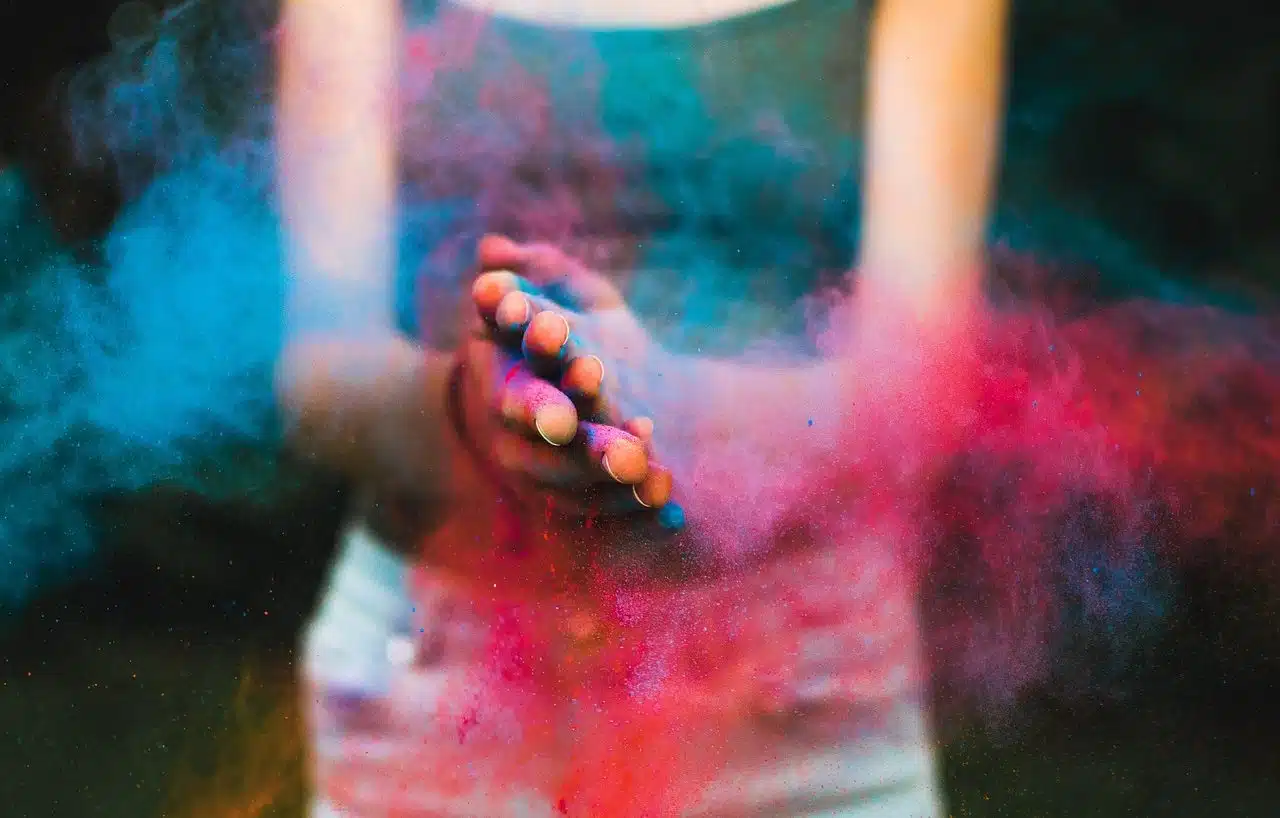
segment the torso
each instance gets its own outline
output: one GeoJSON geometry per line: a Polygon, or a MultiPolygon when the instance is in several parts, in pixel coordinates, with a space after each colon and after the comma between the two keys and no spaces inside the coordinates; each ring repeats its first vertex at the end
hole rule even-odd
{"type": "MultiPolygon", "coordinates": [[[[418,804],[444,799],[461,814],[799,814],[836,809],[847,815],[933,816],[938,810],[927,727],[924,723],[911,583],[884,544],[846,523],[819,532],[802,548],[734,576],[680,583],[666,578],[623,586],[566,545],[531,528],[514,552],[493,524],[501,516],[496,502],[472,507],[435,533],[412,574],[415,659],[392,673],[371,722],[344,723],[315,671],[317,722],[345,730],[322,769],[330,799],[353,806],[367,790],[370,815],[386,807],[388,764],[360,764],[372,747],[391,751],[418,804]],[[510,799],[531,790],[543,808],[520,812],[510,799]]],[[[801,0],[784,5],[754,0],[750,14],[690,28],[593,31],[538,26],[516,19],[491,20],[446,5],[431,25],[409,33],[405,156],[417,233],[438,254],[422,268],[436,276],[456,234],[497,230],[573,244],[603,266],[633,268],[628,296],[668,342],[714,350],[724,339],[729,309],[745,336],[789,326],[782,308],[814,289],[820,269],[843,270],[852,258],[863,8],[853,0],[801,0]]],[[[513,19],[532,3],[513,1],[501,4],[513,19]]],[[[538,5],[567,15],[571,1],[538,5]]]]}
{"type": "Polygon", "coordinates": [[[411,29],[406,86],[411,99],[403,151],[411,188],[423,197],[424,244],[460,231],[500,230],[577,245],[603,266],[646,271],[631,278],[629,299],[669,342],[718,351],[728,304],[755,309],[743,336],[776,329],[796,330],[795,314],[764,305],[791,304],[818,285],[821,273],[842,273],[853,257],[866,4],[850,0],[798,0],[789,4],[753,3],[764,8],[730,19],[682,29],[600,31],[533,25],[517,19],[489,19],[455,6],[442,6],[430,23],[411,29]],[[462,206],[441,214],[440,199],[462,206]]]}

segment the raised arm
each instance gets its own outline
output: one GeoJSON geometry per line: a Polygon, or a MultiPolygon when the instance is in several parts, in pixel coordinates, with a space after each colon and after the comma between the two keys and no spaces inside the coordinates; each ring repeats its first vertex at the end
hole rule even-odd
{"type": "MultiPolygon", "coordinates": [[[[1002,116],[1008,0],[880,0],[871,31],[862,243],[850,346],[833,346],[833,359],[818,368],[785,375],[789,394],[812,406],[832,399],[832,378],[844,380],[851,401],[890,373],[868,370],[883,367],[910,372],[908,356],[935,355],[939,349],[963,348],[974,329],[974,318],[981,305],[985,231],[991,205],[1002,116]],[[926,349],[909,349],[892,333],[905,332],[926,344],[926,349]]],[[[756,368],[711,364],[736,400],[753,401],[752,389],[764,397],[772,387],[756,368]]],[[[811,416],[808,410],[796,409],[792,420],[811,416]]],[[[925,390],[929,384],[912,383],[912,391],[925,390]]]]}

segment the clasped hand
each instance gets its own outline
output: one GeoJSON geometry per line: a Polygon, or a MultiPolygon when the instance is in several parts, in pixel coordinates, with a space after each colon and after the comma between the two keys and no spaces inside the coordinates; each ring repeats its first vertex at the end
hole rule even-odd
{"type": "Polygon", "coordinates": [[[492,235],[481,242],[478,254],[480,273],[472,289],[472,330],[460,345],[458,376],[463,433],[469,448],[489,462],[512,488],[526,495],[547,497],[555,508],[574,515],[656,515],[666,527],[679,527],[678,508],[668,506],[672,490],[671,473],[656,461],[652,447],[654,420],[643,416],[626,417],[619,408],[619,370],[653,365],[662,355],[626,305],[620,293],[607,280],[550,246],[520,244],[492,235]]]}

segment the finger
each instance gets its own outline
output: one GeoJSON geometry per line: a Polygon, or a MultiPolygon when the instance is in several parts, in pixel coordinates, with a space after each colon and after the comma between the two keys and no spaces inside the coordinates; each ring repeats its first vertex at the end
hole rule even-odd
{"type": "Polygon", "coordinates": [[[651,418],[641,416],[627,421],[622,426],[623,430],[640,440],[647,448],[651,446],[654,430],[654,424],[651,418]]]}
{"type": "Polygon", "coordinates": [[[490,235],[481,240],[478,250],[481,269],[503,268],[527,277],[533,284],[549,292],[563,293],[563,303],[582,309],[609,309],[622,306],[624,301],[619,290],[604,277],[589,269],[554,246],[547,244],[521,244],[502,236],[490,235]]]}
{"type": "MultiPolygon", "coordinates": [[[[591,409],[595,407],[602,393],[604,377],[604,364],[598,356],[588,354],[572,358],[565,367],[560,383],[562,390],[582,406],[591,409]]],[[[628,429],[630,434],[636,434],[628,429]]]]}
{"type": "Polygon", "coordinates": [[[541,440],[535,440],[510,432],[499,432],[494,437],[492,444],[493,457],[498,466],[507,472],[518,475],[533,482],[534,490],[544,490],[549,487],[564,488],[579,488],[592,479],[591,470],[582,461],[580,457],[575,457],[567,448],[551,446],[541,440]]]}
{"type": "Polygon", "coordinates": [[[523,364],[515,364],[508,372],[500,392],[499,409],[504,421],[527,434],[536,435],[553,446],[563,446],[572,441],[578,430],[578,415],[572,400],[553,385],[529,372],[523,364]]]}
{"type": "Polygon", "coordinates": [[[562,361],[568,358],[572,330],[569,320],[557,310],[545,309],[533,315],[529,320],[523,336],[522,347],[526,357],[537,362],[562,361]]]}
{"type": "Polygon", "coordinates": [[[510,239],[505,236],[494,234],[489,234],[482,237],[477,248],[477,258],[479,267],[482,271],[517,268],[525,264],[529,255],[525,246],[510,239]]]}
{"type": "Polygon", "coordinates": [[[681,532],[686,526],[686,517],[683,507],[673,500],[673,479],[670,471],[661,466],[651,462],[649,474],[643,482],[633,487],[632,501],[641,509],[640,518],[647,521],[653,535],[671,535],[681,532]]]}
{"type": "Polygon", "coordinates": [[[651,463],[644,479],[633,486],[633,498],[640,507],[647,509],[660,509],[667,505],[671,498],[673,486],[673,479],[670,471],[656,464],[651,463]]]}
{"type": "MultiPolygon", "coordinates": [[[[648,473],[643,481],[633,487],[633,500],[640,508],[657,510],[656,519],[659,527],[669,532],[681,531],[685,525],[685,515],[681,505],[672,502],[673,477],[670,471],[653,461],[650,456],[648,473]]],[[[641,416],[629,420],[622,424],[622,429],[643,443],[647,451],[651,454],[654,429],[654,423],[651,418],[641,416]]]]}
{"type": "Polygon", "coordinates": [[[596,467],[615,484],[636,485],[645,480],[649,470],[648,455],[642,442],[628,433],[616,427],[594,423],[586,422],[579,424],[578,435],[588,462],[596,467]]]}
{"type": "Polygon", "coordinates": [[[519,276],[505,270],[484,273],[477,277],[473,283],[471,293],[473,304],[482,319],[488,322],[494,322],[499,305],[506,296],[521,289],[519,276]]]}

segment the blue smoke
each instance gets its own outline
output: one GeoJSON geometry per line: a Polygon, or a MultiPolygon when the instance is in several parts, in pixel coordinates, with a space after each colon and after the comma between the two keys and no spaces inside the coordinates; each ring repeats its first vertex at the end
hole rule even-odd
{"type": "Polygon", "coordinates": [[[77,341],[62,329],[68,317],[94,311],[98,301],[83,277],[83,270],[56,246],[48,229],[34,220],[26,189],[11,171],[0,177],[0,242],[6,291],[3,301],[4,334],[0,335],[0,415],[5,427],[5,445],[0,448],[0,479],[4,492],[0,527],[3,561],[0,576],[0,601],[20,601],[36,581],[80,556],[88,547],[88,532],[83,516],[78,514],[77,491],[92,481],[97,465],[81,457],[78,444],[85,439],[83,411],[84,370],[75,356],[77,341]]]}
{"type": "Polygon", "coordinates": [[[129,482],[129,488],[142,485],[162,470],[185,461],[184,450],[196,440],[204,444],[261,439],[270,428],[271,368],[282,339],[283,290],[278,226],[262,198],[246,191],[244,174],[217,160],[165,175],[119,217],[104,248],[110,272],[104,287],[117,316],[110,348],[91,336],[81,350],[88,377],[89,419],[93,426],[141,452],[146,459],[129,482]]]}
{"type": "Polygon", "coordinates": [[[117,172],[129,200],[101,244],[73,252],[58,245],[21,181],[13,172],[0,177],[0,241],[6,290],[0,339],[0,389],[5,445],[0,448],[0,483],[5,497],[0,525],[0,607],[18,606],[44,584],[73,576],[93,562],[93,500],[103,494],[132,491],[160,482],[201,491],[257,490],[270,483],[270,457],[250,467],[217,455],[247,443],[271,450],[277,435],[272,406],[272,366],[282,339],[283,284],[278,223],[270,208],[265,105],[234,112],[216,105],[209,89],[247,81],[267,65],[264,48],[247,49],[226,35],[226,16],[194,20],[189,6],[168,18],[156,41],[123,43],[107,58],[76,75],[65,92],[68,122],[85,161],[108,162],[117,172]]]}
{"type": "Polygon", "coordinates": [[[134,490],[162,480],[199,489],[220,485],[227,476],[203,470],[222,446],[272,440],[271,367],[281,339],[282,289],[276,224],[262,199],[246,192],[242,174],[214,158],[200,165],[166,174],[123,212],[103,246],[106,266],[77,262],[53,242],[48,227],[40,222],[20,182],[11,176],[5,180],[0,231],[9,288],[4,304],[5,331],[0,337],[0,361],[7,445],[0,447],[0,480],[6,495],[0,537],[5,562],[0,577],[0,605],[20,604],[39,583],[65,573],[93,550],[88,501],[101,493],[134,490]]]}

